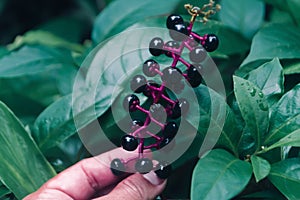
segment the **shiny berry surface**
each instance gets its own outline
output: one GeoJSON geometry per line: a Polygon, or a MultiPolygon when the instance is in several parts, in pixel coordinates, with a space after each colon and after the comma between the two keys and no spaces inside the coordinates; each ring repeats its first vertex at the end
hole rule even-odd
{"type": "Polygon", "coordinates": [[[154,56],[158,56],[162,54],[163,54],[164,50],[163,52],[164,41],[161,38],[157,37],[155,38],[154,38],[150,41],[149,46],[149,52],[154,56]]]}
{"type": "Polygon", "coordinates": [[[165,179],[169,177],[172,172],[172,166],[167,164],[168,163],[163,162],[160,162],[157,166],[155,172],[158,177],[162,179],[165,179]]]}
{"type": "Polygon", "coordinates": [[[168,41],[165,45],[165,46],[167,49],[171,49],[169,50],[171,51],[165,50],[165,55],[169,57],[172,57],[172,53],[170,52],[173,52],[173,49],[178,49],[180,47],[180,43],[176,41],[168,41]]]}
{"type": "Polygon", "coordinates": [[[171,38],[176,41],[182,41],[186,39],[188,35],[188,30],[186,25],[182,24],[177,24],[173,27],[175,28],[170,29],[169,33],[171,38]]]}
{"type": "Polygon", "coordinates": [[[154,60],[152,59],[148,59],[150,60],[145,61],[143,65],[143,72],[146,76],[151,77],[155,76],[156,75],[157,75],[156,69],[157,70],[161,69],[160,68],[159,64],[154,60]]]}
{"type": "Polygon", "coordinates": [[[168,122],[164,128],[163,133],[164,136],[168,138],[174,138],[178,131],[178,127],[176,123],[174,122],[168,122]]]}
{"type": "Polygon", "coordinates": [[[138,160],[137,161],[135,165],[135,168],[137,172],[144,174],[150,172],[153,168],[153,164],[151,160],[147,158],[142,158],[138,160]]]}
{"type": "Polygon", "coordinates": [[[203,46],[206,50],[206,51],[210,52],[214,51],[218,48],[219,42],[219,41],[218,37],[214,34],[208,34],[204,36],[205,38],[205,40],[203,46]]]}
{"type": "Polygon", "coordinates": [[[178,68],[174,67],[175,68],[171,67],[169,67],[165,68],[162,72],[163,73],[162,77],[161,77],[163,81],[167,82],[167,84],[175,84],[179,82],[181,79],[182,81],[182,74],[180,70],[178,68]]]}
{"type": "Polygon", "coordinates": [[[139,93],[143,92],[145,88],[147,83],[147,79],[143,76],[141,75],[137,75],[133,77],[130,83],[131,90],[137,93],[139,93]]]}
{"type": "Polygon", "coordinates": [[[200,65],[198,66],[191,65],[187,71],[187,77],[189,84],[193,87],[197,87],[201,84],[202,80],[202,77],[200,73],[200,70],[202,70],[202,67],[200,65]]]}
{"type": "Polygon", "coordinates": [[[191,52],[190,50],[189,56],[191,61],[196,63],[200,63],[200,62],[204,61],[205,57],[206,59],[207,54],[206,50],[202,47],[199,46],[199,47],[194,48],[191,52]]]}
{"type": "Polygon", "coordinates": [[[181,115],[185,116],[188,112],[189,110],[190,105],[188,101],[186,100],[188,99],[182,98],[181,98],[177,101],[179,102],[179,106],[181,111],[181,115]]]}
{"type": "Polygon", "coordinates": [[[136,95],[132,94],[133,95],[129,95],[124,98],[123,105],[124,109],[130,112],[136,111],[137,110],[136,105],[137,107],[140,103],[139,99],[136,95]]]}
{"type": "Polygon", "coordinates": [[[112,160],[110,166],[110,168],[112,172],[115,176],[120,176],[124,174],[125,174],[125,167],[121,160],[116,158],[117,159],[112,160]]]}
{"type": "Polygon", "coordinates": [[[137,148],[138,144],[138,141],[134,136],[130,135],[124,135],[121,139],[121,144],[123,148],[124,149],[128,151],[133,151],[137,148]]]}
{"type": "Polygon", "coordinates": [[[152,92],[151,94],[152,90],[150,87],[158,88],[161,86],[159,84],[154,82],[155,81],[148,81],[148,82],[144,91],[143,92],[144,95],[148,97],[152,97],[152,92]]]}
{"type": "Polygon", "coordinates": [[[183,18],[179,15],[175,14],[171,14],[173,15],[168,16],[166,23],[167,28],[170,29],[174,29],[175,25],[179,24],[183,24],[184,22],[183,18]]]}
{"type": "Polygon", "coordinates": [[[181,117],[181,112],[180,103],[178,102],[177,101],[172,110],[172,115],[170,116],[174,119],[178,119],[177,118],[181,117]]]}

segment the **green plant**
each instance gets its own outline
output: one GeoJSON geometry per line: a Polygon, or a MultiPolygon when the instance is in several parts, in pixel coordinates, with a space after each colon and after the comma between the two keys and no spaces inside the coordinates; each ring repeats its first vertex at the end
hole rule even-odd
{"type": "MultiPolygon", "coordinates": [[[[0,192],[0,199],[20,199],[37,188],[52,176],[83,158],[91,156],[76,133],[98,120],[107,137],[117,144],[123,132],[118,128],[111,109],[114,104],[125,98],[131,79],[142,67],[137,65],[144,61],[140,52],[117,60],[111,65],[119,68],[107,68],[116,54],[122,55],[138,47],[148,46],[153,35],[168,37],[155,28],[152,32],[146,32],[141,28],[150,27],[164,27],[168,15],[172,13],[187,14],[182,5],[189,3],[196,5],[207,2],[203,0],[183,0],[161,1],[151,0],[137,1],[108,0],[98,8],[103,9],[95,19],[97,1],[69,0],[75,7],[64,7],[65,15],[55,19],[47,18],[44,23],[18,37],[10,45],[8,40],[9,30],[3,33],[1,40],[6,42],[0,47],[0,101],[0,117],[1,121],[0,136],[1,179],[0,192]],[[101,65],[97,66],[97,72],[88,70],[96,51],[101,65]],[[124,74],[128,87],[115,89],[120,74],[124,74]],[[88,85],[77,96],[72,95],[74,80],[79,88],[81,84],[88,85]],[[93,104],[85,101],[94,88],[97,92],[93,104]],[[84,33],[90,23],[94,24],[91,31],[91,43],[84,33]],[[130,37],[139,42],[134,47],[130,46],[130,37]],[[109,38],[125,30],[125,34],[109,38]],[[97,74],[103,74],[99,83],[97,74]],[[117,94],[112,94],[113,88],[117,94]]],[[[199,107],[200,120],[188,114],[185,120],[181,122],[191,130],[196,130],[196,136],[186,152],[173,163],[173,174],[169,177],[168,186],[162,195],[172,199],[192,198],[196,199],[300,199],[300,156],[299,152],[300,142],[300,41],[300,26],[299,1],[294,0],[258,1],[220,0],[222,9],[215,18],[204,25],[200,23],[195,24],[195,31],[201,33],[216,33],[220,42],[219,47],[211,56],[217,65],[225,85],[227,101],[223,99],[224,94],[202,85],[194,89],[198,102],[190,102],[190,108],[199,107]],[[207,152],[200,149],[208,130],[222,133],[213,150],[207,152]],[[223,113],[226,118],[221,127],[218,113],[223,113]]],[[[7,13],[11,8],[8,1],[1,1],[0,12],[7,13]]],[[[106,141],[102,137],[94,139],[99,147],[106,141]]],[[[189,135],[177,141],[184,144],[189,135]]],[[[158,63],[168,63],[166,59],[158,63]]]]}

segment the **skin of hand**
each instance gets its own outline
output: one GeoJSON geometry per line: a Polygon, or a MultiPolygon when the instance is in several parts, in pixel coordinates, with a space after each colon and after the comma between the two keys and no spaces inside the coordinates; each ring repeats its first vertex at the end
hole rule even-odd
{"type": "Polygon", "coordinates": [[[143,175],[138,173],[132,174],[122,177],[118,177],[113,175],[108,164],[115,158],[127,159],[132,157],[132,153],[125,151],[120,148],[118,148],[92,158],[88,158],[81,161],[60,173],[48,181],[35,192],[28,195],[23,200],[77,200],[86,200],[90,199],[101,200],[136,200],[153,199],[162,192],[166,184],[166,180],[159,179],[153,171],[143,175]]]}

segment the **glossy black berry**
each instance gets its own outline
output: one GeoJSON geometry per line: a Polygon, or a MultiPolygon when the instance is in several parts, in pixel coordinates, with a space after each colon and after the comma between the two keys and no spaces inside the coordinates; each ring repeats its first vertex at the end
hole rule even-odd
{"type": "Polygon", "coordinates": [[[165,68],[162,72],[163,73],[162,77],[161,77],[163,81],[167,82],[167,84],[172,85],[170,84],[175,84],[182,80],[182,74],[180,70],[178,68],[174,67],[169,67],[165,68]]]}
{"type": "Polygon", "coordinates": [[[206,58],[207,54],[206,50],[202,47],[199,46],[199,47],[194,48],[191,52],[190,50],[189,56],[191,61],[196,63],[200,63],[201,62],[206,58]]]}
{"type": "Polygon", "coordinates": [[[156,83],[153,81],[148,81],[148,82],[144,91],[143,92],[144,95],[151,98],[152,96],[152,89],[149,87],[160,88],[160,85],[156,83]]]}
{"type": "Polygon", "coordinates": [[[184,22],[183,18],[179,15],[175,14],[171,14],[173,15],[168,16],[166,23],[167,28],[170,29],[174,29],[175,25],[179,24],[183,24],[184,22]]]}
{"type": "Polygon", "coordinates": [[[147,79],[143,76],[141,75],[137,75],[133,77],[130,83],[131,90],[137,93],[139,93],[143,92],[145,88],[147,83],[147,79]]]}
{"type": "Polygon", "coordinates": [[[164,138],[161,142],[160,141],[159,148],[162,149],[163,148],[167,151],[171,150],[172,149],[174,145],[173,146],[171,142],[173,138],[165,137],[164,138]]]}
{"type": "Polygon", "coordinates": [[[140,103],[139,98],[135,95],[133,94],[131,95],[126,96],[123,102],[123,105],[124,109],[130,112],[132,112],[138,109],[135,107],[138,106],[140,103]]]}
{"type": "Polygon", "coordinates": [[[178,49],[180,47],[180,43],[175,41],[168,41],[165,45],[165,55],[169,57],[172,57],[172,53],[170,52],[174,52],[173,49],[178,49]],[[169,50],[169,51],[167,50],[168,48],[169,50]]]}
{"type": "Polygon", "coordinates": [[[141,120],[135,119],[131,122],[131,128],[134,130],[144,125],[144,124],[141,120]]]}
{"type": "Polygon", "coordinates": [[[202,80],[202,77],[200,73],[200,70],[202,70],[202,67],[200,65],[198,66],[191,65],[187,71],[187,79],[189,83],[192,87],[197,87],[201,84],[202,80]]]}
{"type": "Polygon", "coordinates": [[[170,116],[174,119],[176,119],[180,117],[181,115],[181,110],[179,101],[177,101],[173,107],[172,111],[172,115],[170,116]]]}
{"type": "Polygon", "coordinates": [[[124,149],[128,151],[134,151],[138,146],[138,141],[134,136],[130,135],[124,135],[121,139],[121,144],[123,148],[124,149]]]}
{"type": "Polygon", "coordinates": [[[168,122],[165,126],[163,132],[164,137],[170,138],[174,138],[178,131],[178,127],[176,123],[174,122],[168,122]]]}
{"type": "Polygon", "coordinates": [[[116,158],[117,159],[112,160],[110,166],[110,168],[112,172],[115,176],[120,176],[124,174],[125,174],[125,167],[121,160],[116,158]]]}
{"type": "Polygon", "coordinates": [[[179,102],[179,106],[181,111],[181,115],[183,115],[183,116],[187,114],[189,110],[189,106],[190,106],[188,101],[184,98],[181,98],[177,101],[179,102]]]}
{"type": "Polygon", "coordinates": [[[137,161],[135,165],[135,168],[137,172],[144,174],[150,172],[153,168],[153,164],[151,160],[147,158],[142,158],[138,160],[137,161]]]}
{"type": "Polygon", "coordinates": [[[170,29],[169,33],[171,38],[176,41],[182,41],[186,39],[188,35],[188,30],[186,25],[182,24],[177,24],[171,29],[170,29]]]}
{"type": "Polygon", "coordinates": [[[149,110],[150,113],[152,118],[153,118],[159,122],[164,122],[166,120],[167,116],[167,114],[165,108],[160,104],[152,104],[149,110]]]}
{"type": "Polygon", "coordinates": [[[155,170],[156,175],[160,178],[163,179],[165,179],[169,177],[172,172],[172,166],[165,162],[160,162],[156,167],[157,170],[155,170]]]}
{"type": "Polygon", "coordinates": [[[158,56],[164,53],[163,46],[164,46],[164,42],[161,38],[157,37],[155,38],[154,38],[150,41],[149,46],[149,52],[154,56],[158,56]]]}
{"type": "Polygon", "coordinates": [[[157,70],[161,69],[160,68],[159,64],[154,60],[152,59],[148,59],[150,60],[145,61],[143,65],[143,72],[146,76],[151,77],[155,76],[156,75],[157,75],[156,69],[157,70]]]}
{"type": "Polygon", "coordinates": [[[205,38],[205,40],[202,46],[206,49],[206,51],[210,52],[214,51],[218,48],[219,42],[218,37],[214,34],[208,34],[204,36],[205,38]]]}

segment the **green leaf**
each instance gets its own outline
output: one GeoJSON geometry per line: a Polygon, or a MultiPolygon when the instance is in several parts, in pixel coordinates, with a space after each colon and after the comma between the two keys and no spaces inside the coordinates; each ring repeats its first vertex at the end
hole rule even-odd
{"type": "Polygon", "coordinates": [[[117,34],[124,30],[131,25],[132,25],[140,20],[144,20],[146,18],[166,14],[172,12],[177,6],[180,0],[167,1],[151,0],[146,0],[142,1],[138,0],[125,1],[121,0],[116,0],[107,6],[106,9],[101,12],[98,16],[95,21],[94,26],[92,33],[92,38],[95,43],[98,43],[109,37],[117,34]],[[117,18],[115,14],[115,13],[117,13],[117,18]]]}
{"type": "Polygon", "coordinates": [[[11,191],[1,183],[0,184],[0,199],[4,198],[2,197],[4,196],[11,193],[11,191]]]}
{"type": "Polygon", "coordinates": [[[297,25],[300,25],[300,12],[299,14],[300,6],[300,2],[297,0],[290,0],[286,1],[289,8],[289,10],[291,14],[292,15],[294,20],[297,25]]]}
{"type": "Polygon", "coordinates": [[[7,46],[10,51],[17,49],[22,46],[27,45],[36,45],[36,44],[48,46],[53,47],[59,47],[68,49],[72,51],[81,52],[85,51],[84,50],[83,46],[82,46],[78,44],[72,43],[49,32],[41,30],[36,30],[34,31],[30,31],[25,34],[26,35],[21,36],[17,36],[14,42],[11,44],[7,46]]]}
{"type": "Polygon", "coordinates": [[[291,90],[284,95],[277,104],[274,110],[272,113],[270,121],[269,133],[266,137],[264,143],[266,146],[270,145],[284,137],[289,133],[290,133],[298,129],[299,129],[300,121],[300,84],[298,84],[291,90]]]}
{"type": "Polygon", "coordinates": [[[300,199],[299,186],[300,188],[300,163],[299,158],[291,158],[293,159],[289,159],[273,164],[271,170],[271,171],[268,177],[271,182],[278,188],[278,190],[284,194],[286,198],[296,200],[296,199],[300,199]]]}
{"type": "Polygon", "coordinates": [[[288,0],[262,0],[265,2],[271,5],[273,5],[273,6],[282,10],[286,10],[286,11],[288,10],[288,6],[287,1],[290,1],[288,0]]]}
{"type": "Polygon", "coordinates": [[[252,155],[251,157],[251,161],[254,175],[256,180],[256,182],[258,182],[268,176],[269,173],[271,169],[271,166],[268,161],[258,156],[252,155]]]}
{"type": "Polygon", "coordinates": [[[266,63],[258,68],[254,70],[249,73],[248,80],[257,85],[262,91],[266,97],[267,97],[278,94],[282,94],[284,90],[284,79],[283,70],[278,58],[274,58],[271,62],[266,63]]]}
{"type": "Polygon", "coordinates": [[[294,59],[296,60],[283,60],[283,65],[285,66],[284,70],[284,74],[288,75],[293,74],[300,74],[300,60],[298,59],[294,59]]]}
{"type": "Polygon", "coordinates": [[[261,90],[252,83],[244,79],[235,76],[233,77],[234,85],[234,90],[236,99],[240,109],[241,113],[246,125],[250,131],[251,135],[256,143],[256,149],[259,149],[262,143],[262,139],[266,133],[268,128],[269,122],[268,114],[269,116],[268,107],[265,98],[261,90]]]}
{"type": "Polygon", "coordinates": [[[36,190],[46,181],[56,174],[51,166],[46,160],[30,136],[26,131],[23,126],[9,109],[2,103],[0,103],[0,117],[2,122],[2,126],[0,130],[0,136],[1,150],[0,157],[2,166],[0,170],[0,174],[1,180],[19,199],[36,190]]]}
{"type": "Polygon", "coordinates": [[[264,151],[268,151],[275,148],[279,147],[288,146],[300,147],[300,129],[294,131],[293,132],[288,134],[277,142],[268,147],[264,149],[264,151]]]}
{"type": "Polygon", "coordinates": [[[264,19],[265,9],[264,3],[260,1],[256,0],[242,0],[244,1],[236,0],[222,0],[221,2],[221,6],[222,8],[219,14],[220,18],[221,21],[226,25],[241,33],[241,34],[247,38],[250,38],[255,34],[262,24],[264,19]]]}
{"type": "Polygon", "coordinates": [[[216,149],[211,151],[204,157],[199,160],[194,170],[193,174],[191,190],[191,199],[211,199],[226,200],[231,198],[235,196],[241,192],[245,188],[249,181],[251,177],[252,172],[251,165],[244,161],[239,160],[229,153],[224,150],[216,149]]]}
{"type": "Polygon", "coordinates": [[[247,71],[251,71],[251,68],[248,69],[247,66],[252,62],[260,60],[270,60],[276,57],[280,59],[295,59],[300,58],[300,47],[299,49],[300,40],[296,39],[300,37],[300,28],[292,25],[280,24],[268,24],[263,28],[254,36],[253,41],[251,47],[250,53],[244,61],[241,66],[240,70],[247,71]],[[283,29],[282,27],[286,27],[283,29]]]}

